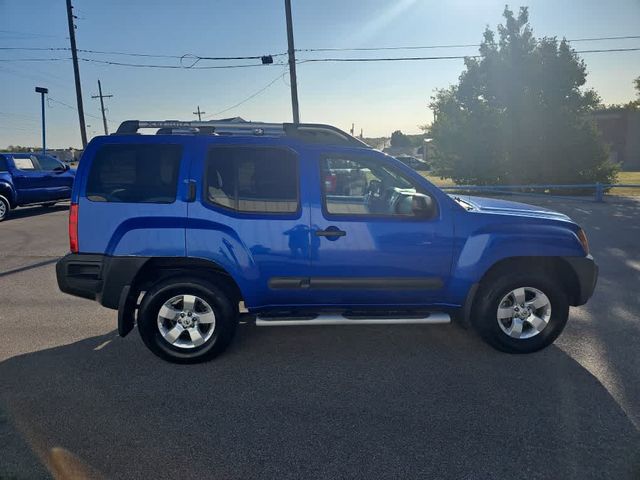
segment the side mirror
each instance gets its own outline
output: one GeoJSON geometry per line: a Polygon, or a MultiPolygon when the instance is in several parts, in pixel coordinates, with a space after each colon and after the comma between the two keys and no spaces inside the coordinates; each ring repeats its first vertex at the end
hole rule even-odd
{"type": "Polygon", "coordinates": [[[431,197],[427,195],[417,193],[412,195],[411,205],[411,209],[413,213],[416,217],[425,218],[432,218],[434,215],[435,217],[436,209],[435,203],[431,197]]]}

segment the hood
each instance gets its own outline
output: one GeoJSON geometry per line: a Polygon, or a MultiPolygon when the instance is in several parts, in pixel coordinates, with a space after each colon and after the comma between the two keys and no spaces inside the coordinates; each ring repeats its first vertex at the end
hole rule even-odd
{"type": "Polygon", "coordinates": [[[455,195],[461,200],[468,203],[477,211],[481,213],[508,215],[523,216],[527,217],[565,221],[572,221],[567,215],[537,206],[511,201],[493,198],[489,198],[463,195],[465,196],[455,195]]]}

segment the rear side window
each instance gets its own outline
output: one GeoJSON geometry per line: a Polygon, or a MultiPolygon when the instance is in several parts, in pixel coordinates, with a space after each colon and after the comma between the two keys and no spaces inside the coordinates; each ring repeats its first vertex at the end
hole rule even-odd
{"type": "Polygon", "coordinates": [[[6,158],[0,155],[0,172],[4,172],[8,171],[8,164],[6,158]]]}
{"type": "Polygon", "coordinates": [[[176,200],[177,186],[182,149],[181,145],[105,145],[99,149],[92,163],[87,183],[86,196],[90,201],[136,203],[172,203],[176,200]]]}
{"type": "Polygon", "coordinates": [[[205,184],[205,193],[209,202],[239,212],[284,214],[297,212],[299,207],[298,188],[298,158],[292,151],[281,148],[261,147],[214,147],[210,150],[207,160],[205,184]]]}
{"type": "Polygon", "coordinates": [[[34,156],[27,155],[25,156],[14,156],[13,159],[15,165],[17,169],[24,170],[37,170],[37,162],[34,156]]]}

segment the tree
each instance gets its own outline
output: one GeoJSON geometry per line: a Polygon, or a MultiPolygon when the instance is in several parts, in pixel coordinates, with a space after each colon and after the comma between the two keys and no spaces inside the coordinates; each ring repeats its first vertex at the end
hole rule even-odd
{"type": "Polygon", "coordinates": [[[436,92],[431,104],[435,119],[431,127],[434,149],[433,161],[435,173],[452,178],[456,183],[490,184],[495,183],[573,183],[610,182],[615,180],[616,167],[608,162],[608,153],[589,114],[599,103],[598,95],[592,90],[582,90],[586,80],[586,66],[564,39],[549,38],[535,39],[528,23],[528,11],[526,7],[521,8],[517,16],[506,6],[504,11],[505,25],[498,25],[498,38],[489,28],[485,30],[478,58],[465,58],[465,69],[459,77],[459,84],[436,92]]]}
{"type": "Polygon", "coordinates": [[[626,108],[633,109],[640,109],[640,76],[633,80],[635,91],[636,89],[636,94],[637,98],[626,105],[626,108]]]}
{"type": "Polygon", "coordinates": [[[409,137],[401,132],[400,130],[397,130],[392,133],[390,143],[392,147],[407,147],[411,146],[411,141],[409,137]]]}

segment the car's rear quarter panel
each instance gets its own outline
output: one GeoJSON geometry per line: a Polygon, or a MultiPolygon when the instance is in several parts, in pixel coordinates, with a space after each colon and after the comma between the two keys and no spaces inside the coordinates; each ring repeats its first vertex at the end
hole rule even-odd
{"type": "Polygon", "coordinates": [[[124,256],[185,256],[185,229],[187,213],[186,192],[190,161],[193,154],[190,144],[179,137],[173,137],[168,141],[164,136],[148,136],[122,137],[100,137],[91,142],[81,160],[71,199],[79,205],[78,235],[80,252],[124,256]],[[169,204],[105,202],[90,201],[85,195],[88,176],[93,158],[100,147],[111,143],[123,144],[170,143],[183,145],[176,200],[169,204]]]}

